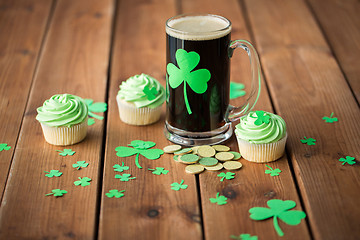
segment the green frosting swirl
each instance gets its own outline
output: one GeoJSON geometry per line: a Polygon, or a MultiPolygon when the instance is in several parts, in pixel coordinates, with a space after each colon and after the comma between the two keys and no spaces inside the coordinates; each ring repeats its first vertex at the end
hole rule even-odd
{"type": "Polygon", "coordinates": [[[265,117],[266,116],[270,117],[268,123],[262,122],[260,125],[259,123],[255,124],[255,122],[258,118],[255,111],[254,113],[253,111],[246,115],[240,118],[240,123],[236,125],[235,133],[239,138],[255,144],[272,143],[278,141],[283,138],[286,134],[286,125],[284,120],[279,116],[271,113],[263,112],[265,117]]]}
{"type": "Polygon", "coordinates": [[[85,120],[88,115],[88,108],[86,103],[80,97],[69,94],[58,94],[53,96],[49,99],[45,101],[41,107],[37,108],[38,116],[37,114],[36,118],[39,122],[52,127],[66,126],[69,127],[81,123],[85,120]]]}
{"type": "Polygon", "coordinates": [[[135,104],[137,108],[146,107],[155,108],[161,105],[165,100],[165,90],[163,86],[154,78],[146,74],[142,73],[141,75],[136,75],[131,77],[125,81],[123,81],[119,88],[118,97],[128,102],[131,102],[135,104]]]}

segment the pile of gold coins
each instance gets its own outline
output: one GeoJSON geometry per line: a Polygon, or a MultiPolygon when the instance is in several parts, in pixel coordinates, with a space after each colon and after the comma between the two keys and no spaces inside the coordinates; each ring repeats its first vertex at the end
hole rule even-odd
{"type": "Polygon", "coordinates": [[[173,159],[177,162],[189,165],[185,167],[185,172],[191,174],[198,174],[204,171],[205,169],[211,171],[218,171],[224,168],[227,170],[234,170],[239,169],[243,166],[239,161],[235,161],[241,158],[240,153],[232,151],[231,152],[229,147],[224,145],[220,145],[208,146],[210,145],[197,146],[189,148],[183,148],[179,145],[170,145],[163,148],[164,152],[170,154],[174,154],[173,159]]]}

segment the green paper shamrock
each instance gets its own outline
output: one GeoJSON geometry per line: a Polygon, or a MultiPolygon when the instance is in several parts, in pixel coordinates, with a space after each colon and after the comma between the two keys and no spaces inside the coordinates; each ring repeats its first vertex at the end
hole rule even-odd
{"type": "Polygon", "coordinates": [[[352,165],[356,163],[355,158],[356,157],[346,156],[346,158],[340,158],[339,161],[344,163],[341,164],[343,165],[347,164],[346,163],[350,165],[352,165]]]}
{"type": "Polygon", "coordinates": [[[88,126],[90,126],[94,124],[95,124],[95,120],[92,118],[88,118],[88,126]]]}
{"type": "Polygon", "coordinates": [[[121,167],[119,164],[115,164],[113,167],[115,172],[116,171],[119,172],[123,172],[125,170],[129,170],[129,167],[124,165],[124,163],[123,161],[121,167]]]}
{"type": "Polygon", "coordinates": [[[150,101],[156,99],[158,92],[156,88],[157,87],[152,87],[150,90],[149,87],[145,86],[143,90],[143,93],[148,97],[146,98],[150,101]]]}
{"type": "Polygon", "coordinates": [[[52,193],[49,193],[44,196],[48,196],[52,195],[56,197],[61,197],[68,192],[65,190],[58,189],[54,189],[53,188],[52,193]]]}
{"type": "Polygon", "coordinates": [[[178,49],[175,54],[177,65],[178,63],[179,69],[172,63],[167,64],[167,72],[169,76],[169,84],[171,88],[175,89],[183,83],[184,87],[183,91],[185,103],[188,113],[188,114],[192,114],[187,95],[187,91],[186,87],[187,83],[193,91],[198,94],[203,94],[207,89],[207,83],[211,77],[211,73],[206,69],[200,69],[193,71],[200,61],[200,57],[199,54],[193,51],[189,52],[183,49],[178,49]]]}
{"type": "Polygon", "coordinates": [[[72,151],[72,149],[64,149],[63,151],[59,150],[55,150],[58,152],[61,152],[58,154],[62,156],[66,156],[70,155],[71,156],[75,154],[75,151],[72,151]]]}
{"type": "Polygon", "coordinates": [[[80,170],[81,168],[85,168],[90,164],[85,162],[87,161],[76,161],[78,162],[72,165],[73,168],[77,168],[77,170],[80,170]]]}
{"type": "Polygon", "coordinates": [[[97,115],[92,112],[95,112],[97,113],[104,112],[107,110],[107,104],[102,102],[100,102],[92,103],[95,101],[92,99],[84,99],[84,100],[88,107],[88,115],[91,117],[93,117],[99,120],[103,120],[104,117],[102,116],[97,115]]]}
{"type": "Polygon", "coordinates": [[[301,139],[301,142],[305,144],[305,143],[310,146],[311,145],[315,145],[316,140],[312,138],[306,138],[304,135],[304,139],[301,139]]]}
{"type": "Polygon", "coordinates": [[[4,150],[6,151],[11,149],[11,146],[9,146],[5,143],[0,143],[0,152],[4,150]]]}
{"type": "Polygon", "coordinates": [[[146,158],[153,160],[158,159],[163,153],[164,155],[164,151],[160,149],[148,149],[156,145],[154,142],[148,141],[137,140],[133,140],[129,146],[134,147],[132,148],[121,146],[115,148],[115,151],[117,151],[116,155],[120,157],[128,157],[136,154],[135,163],[137,167],[141,169],[142,168],[139,163],[139,156],[140,154],[146,158]]]}
{"type": "Polygon", "coordinates": [[[44,171],[46,173],[45,176],[50,178],[55,177],[60,177],[62,174],[63,173],[58,170],[50,170],[50,172],[44,171]]]}
{"type": "Polygon", "coordinates": [[[227,198],[224,196],[220,196],[220,194],[221,193],[217,192],[216,198],[211,198],[209,199],[211,203],[217,203],[218,205],[222,205],[227,204],[227,198]]]}
{"type": "Polygon", "coordinates": [[[245,85],[241,83],[231,82],[230,83],[230,99],[236,99],[236,98],[244,96],[246,93],[247,92],[243,90],[245,87],[245,85]]]}
{"type": "Polygon", "coordinates": [[[277,168],[276,169],[272,169],[270,166],[266,165],[264,165],[270,169],[266,169],[265,172],[266,174],[270,174],[272,176],[278,176],[279,174],[280,172],[281,174],[281,170],[277,168]]]}
{"type": "Polygon", "coordinates": [[[234,235],[231,235],[230,237],[231,239],[242,240],[258,240],[258,237],[256,236],[252,236],[249,234],[240,234],[238,237],[234,235]]]}
{"type": "Polygon", "coordinates": [[[257,117],[257,118],[254,123],[254,124],[258,126],[264,123],[268,124],[270,121],[270,116],[266,115],[264,111],[256,111],[255,113],[257,117]]]}
{"type": "Polygon", "coordinates": [[[234,177],[235,173],[229,172],[223,172],[219,174],[216,176],[221,177],[221,180],[219,181],[224,181],[224,179],[230,180],[235,178],[234,177]]]}
{"type": "Polygon", "coordinates": [[[111,189],[113,190],[109,190],[109,193],[105,193],[105,195],[109,198],[114,198],[112,197],[119,198],[120,198],[124,196],[123,192],[125,192],[125,190],[122,190],[120,191],[116,189],[111,189]]]}
{"type": "Polygon", "coordinates": [[[283,236],[284,234],[279,226],[278,222],[278,218],[287,224],[292,225],[296,225],[300,224],[301,220],[305,218],[306,214],[302,211],[296,210],[288,210],[296,207],[296,202],[289,200],[284,201],[279,199],[272,199],[267,201],[267,205],[271,208],[257,207],[251,208],[249,211],[251,219],[256,220],[264,220],[273,217],[273,221],[274,227],[279,236],[283,236]]]}
{"type": "Polygon", "coordinates": [[[78,177],[79,180],[78,181],[74,181],[74,185],[79,186],[79,185],[82,186],[86,186],[90,185],[90,181],[93,179],[86,177],[80,178],[82,177],[78,177]]]}
{"type": "Polygon", "coordinates": [[[177,191],[179,191],[181,189],[187,189],[188,185],[183,184],[184,182],[183,178],[180,183],[175,182],[171,184],[171,189],[177,191]]]}
{"type": "Polygon", "coordinates": [[[116,180],[117,179],[120,179],[120,181],[126,181],[126,182],[133,179],[136,179],[136,177],[131,177],[131,174],[124,174],[120,175],[119,174],[115,175],[116,180]]]}
{"type": "Polygon", "coordinates": [[[165,170],[164,168],[160,167],[156,167],[156,169],[152,169],[148,168],[148,170],[152,171],[152,174],[156,175],[160,175],[162,174],[166,175],[169,171],[170,170],[165,170]]]}
{"type": "Polygon", "coordinates": [[[334,113],[332,112],[330,116],[330,117],[325,116],[321,119],[325,120],[326,123],[331,123],[339,121],[338,120],[338,118],[334,117],[333,116],[334,113]]]}

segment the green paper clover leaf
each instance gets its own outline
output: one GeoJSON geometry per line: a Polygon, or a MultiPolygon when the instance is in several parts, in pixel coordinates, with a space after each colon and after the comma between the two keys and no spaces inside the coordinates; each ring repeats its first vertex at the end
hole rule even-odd
{"type": "Polygon", "coordinates": [[[76,161],[78,162],[72,165],[73,168],[77,168],[77,170],[80,170],[81,168],[85,168],[90,164],[85,162],[87,161],[76,161]]]}
{"type": "Polygon", "coordinates": [[[271,208],[257,207],[251,208],[249,211],[251,219],[256,220],[264,220],[273,217],[273,224],[275,229],[279,236],[283,236],[284,234],[279,226],[278,222],[278,218],[284,222],[289,225],[296,225],[300,224],[301,220],[305,218],[306,214],[302,211],[296,210],[288,210],[296,207],[296,202],[289,200],[284,201],[279,199],[272,199],[267,201],[267,205],[271,208]]]}
{"type": "Polygon", "coordinates": [[[95,120],[92,118],[88,118],[88,126],[90,126],[94,124],[95,124],[95,120]]]}
{"type": "Polygon", "coordinates": [[[99,120],[103,120],[103,118],[105,117],[94,114],[95,111],[97,113],[104,112],[107,110],[107,104],[103,102],[99,102],[93,103],[95,101],[92,99],[84,99],[84,100],[88,107],[88,115],[91,117],[93,117],[99,120]]]}
{"type": "Polygon", "coordinates": [[[63,173],[58,170],[50,170],[50,172],[44,171],[46,173],[45,176],[50,178],[55,177],[60,177],[63,173]]]}
{"type": "Polygon", "coordinates": [[[254,124],[258,126],[264,123],[268,124],[270,121],[270,116],[266,115],[264,111],[256,111],[255,113],[257,117],[257,118],[254,123],[254,124]]]}
{"type": "Polygon", "coordinates": [[[326,123],[331,123],[339,121],[338,120],[338,118],[334,117],[333,116],[334,113],[332,112],[330,116],[330,117],[325,116],[321,119],[325,120],[326,123]]]}
{"type": "Polygon", "coordinates": [[[114,198],[112,197],[119,198],[120,198],[124,196],[123,192],[125,192],[125,190],[122,190],[120,191],[116,189],[111,189],[113,190],[109,190],[109,193],[105,193],[105,195],[109,198],[114,198]]]}
{"type": "Polygon", "coordinates": [[[245,85],[241,83],[231,82],[230,83],[230,99],[236,99],[236,98],[244,96],[246,93],[247,92],[243,90],[245,87],[245,85]]]}
{"type": "Polygon", "coordinates": [[[11,149],[11,146],[9,146],[5,143],[0,143],[0,152],[4,150],[6,151],[11,149]]]}
{"type": "Polygon", "coordinates": [[[238,237],[234,235],[231,235],[230,237],[231,239],[242,240],[258,240],[258,237],[256,236],[252,236],[249,234],[240,234],[238,237]]]}
{"type": "Polygon", "coordinates": [[[180,183],[175,182],[171,184],[171,189],[177,191],[179,191],[181,189],[187,189],[188,185],[183,184],[184,182],[183,178],[180,183]]]}
{"type": "Polygon", "coordinates": [[[148,100],[151,101],[155,99],[156,99],[158,92],[156,88],[157,87],[152,87],[151,89],[147,86],[145,86],[143,90],[143,92],[147,97],[148,100]]]}
{"type": "Polygon", "coordinates": [[[126,182],[133,179],[136,179],[136,177],[131,177],[131,174],[121,174],[123,175],[116,174],[115,177],[116,179],[120,179],[120,181],[126,181],[126,182]]]}
{"type": "Polygon", "coordinates": [[[266,165],[264,165],[270,169],[266,169],[265,172],[266,174],[270,174],[270,176],[278,176],[279,174],[280,172],[281,174],[281,170],[277,168],[276,169],[272,169],[270,166],[266,165]]]}
{"type": "Polygon", "coordinates": [[[177,65],[178,63],[179,69],[172,63],[167,64],[167,72],[169,76],[169,83],[170,87],[174,89],[178,87],[182,83],[184,83],[184,98],[186,107],[189,115],[192,114],[187,95],[187,91],[186,87],[187,83],[193,91],[198,94],[203,94],[207,89],[207,82],[211,79],[211,74],[209,70],[205,69],[200,69],[193,71],[200,61],[200,55],[194,51],[188,52],[183,49],[178,49],[175,54],[177,65]]]}
{"type": "Polygon", "coordinates": [[[211,198],[209,199],[211,203],[217,203],[218,205],[222,205],[227,204],[227,198],[224,196],[220,196],[220,194],[221,193],[217,192],[216,198],[211,198]]]}
{"type": "Polygon", "coordinates": [[[124,170],[129,170],[129,167],[124,165],[124,162],[122,162],[122,165],[116,164],[114,166],[113,165],[114,171],[121,172],[126,171],[124,170]]]}
{"type": "Polygon", "coordinates": [[[82,186],[86,186],[90,185],[90,181],[93,179],[86,177],[80,178],[82,177],[78,177],[79,180],[78,181],[74,181],[74,185],[79,186],[79,185],[82,186]]]}
{"type": "Polygon", "coordinates": [[[235,178],[234,177],[235,173],[229,172],[223,172],[219,174],[216,176],[221,177],[221,180],[219,181],[224,181],[224,179],[230,180],[235,178]]]}
{"type": "Polygon", "coordinates": [[[352,165],[356,163],[355,158],[356,157],[346,156],[346,158],[340,158],[339,161],[344,163],[341,164],[343,165],[347,164],[346,163],[350,165],[352,165]]]}
{"type": "Polygon", "coordinates": [[[156,169],[149,169],[151,168],[147,169],[153,172],[151,173],[155,175],[159,175],[163,174],[165,175],[170,171],[168,170],[163,169],[165,168],[160,167],[156,167],[156,169]]]}
{"type": "Polygon", "coordinates": [[[301,139],[301,141],[304,145],[305,143],[310,146],[311,145],[316,145],[316,140],[312,138],[306,138],[304,135],[304,139],[301,139]]]}
{"type": "Polygon", "coordinates": [[[61,197],[68,192],[65,190],[58,189],[54,189],[53,188],[52,193],[49,193],[44,196],[48,196],[52,195],[56,197],[61,197]]]}
{"type": "Polygon", "coordinates": [[[72,151],[72,149],[64,149],[63,151],[59,150],[57,150],[55,151],[60,152],[59,155],[64,156],[69,156],[67,155],[71,156],[75,154],[75,151],[72,151]]]}

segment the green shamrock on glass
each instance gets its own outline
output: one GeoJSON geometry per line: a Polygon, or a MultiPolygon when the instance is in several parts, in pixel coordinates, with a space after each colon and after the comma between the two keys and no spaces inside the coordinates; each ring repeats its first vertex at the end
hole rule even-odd
{"type": "Polygon", "coordinates": [[[169,19],[166,23],[167,42],[166,91],[166,113],[165,134],[170,141],[183,145],[194,145],[215,144],[226,140],[232,136],[231,122],[248,113],[255,105],[259,97],[261,78],[259,60],[255,49],[250,43],[244,40],[230,41],[231,27],[230,21],[224,17],[207,14],[203,15],[183,14],[169,19]],[[244,49],[249,55],[252,74],[252,83],[248,99],[241,107],[234,107],[230,105],[230,59],[236,48],[244,49]]]}

